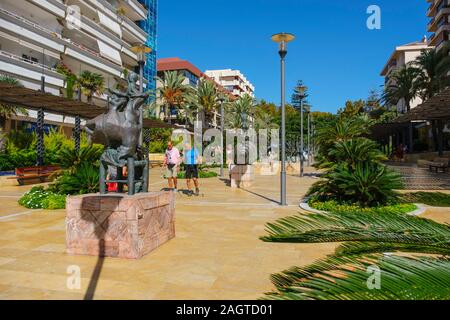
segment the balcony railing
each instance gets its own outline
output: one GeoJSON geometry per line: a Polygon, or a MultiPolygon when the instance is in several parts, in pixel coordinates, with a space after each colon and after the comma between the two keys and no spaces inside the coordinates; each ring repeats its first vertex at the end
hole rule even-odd
{"type": "Polygon", "coordinates": [[[16,14],[6,10],[2,8],[0,8],[0,12],[4,14],[22,22],[33,27],[46,33],[50,34],[54,37],[56,37],[60,39],[62,39],[62,36],[54,31],[41,26],[20,16],[16,14]]]}
{"type": "Polygon", "coordinates": [[[24,62],[35,66],[41,69],[44,69],[51,72],[58,73],[58,71],[54,68],[48,66],[31,60],[5,51],[0,50],[0,55],[14,60],[24,62]]]}

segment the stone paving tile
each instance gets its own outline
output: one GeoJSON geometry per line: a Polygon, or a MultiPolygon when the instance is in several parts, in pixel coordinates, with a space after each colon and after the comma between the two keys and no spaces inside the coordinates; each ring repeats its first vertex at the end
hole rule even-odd
{"type": "MultiPolygon", "coordinates": [[[[333,252],[338,243],[315,244],[286,244],[264,243],[258,237],[265,234],[265,223],[300,212],[298,203],[312,183],[318,180],[312,177],[300,178],[294,175],[288,175],[288,207],[280,207],[275,203],[279,197],[279,176],[258,176],[254,186],[245,190],[232,190],[217,178],[201,180],[201,197],[188,197],[180,193],[176,197],[176,238],[139,260],[129,260],[113,258],[100,259],[89,256],[74,256],[65,254],[65,210],[48,211],[44,210],[0,220],[0,299],[83,299],[93,278],[93,273],[101,263],[100,275],[93,295],[93,299],[255,299],[272,290],[270,275],[292,267],[306,265],[333,252]],[[77,290],[68,289],[67,284],[69,266],[79,266],[81,273],[81,288],[77,290]]],[[[0,218],[24,209],[16,207],[17,198],[0,198],[3,204],[0,218]]],[[[448,221],[450,209],[431,209],[425,214],[439,221],[448,221]]],[[[160,181],[158,170],[151,170],[151,191],[157,191],[166,185],[160,181]]],[[[8,194],[25,192],[26,188],[4,187],[8,194]]],[[[184,181],[179,181],[179,190],[184,188],[184,181]]],[[[0,187],[0,196],[4,194],[4,188],[0,187]]]]}

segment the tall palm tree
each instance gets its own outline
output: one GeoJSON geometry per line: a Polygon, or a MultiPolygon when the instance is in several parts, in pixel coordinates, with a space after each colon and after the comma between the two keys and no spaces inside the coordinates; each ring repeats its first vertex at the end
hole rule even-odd
{"type": "Polygon", "coordinates": [[[393,72],[391,76],[390,75],[391,84],[385,88],[385,92],[383,93],[382,100],[389,105],[397,105],[402,99],[405,103],[407,113],[411,108],[411,101],[419,95],[419,90],[416,84],[416,80],[419,74],[419,69],[411,66],[405,66],[393,72]]]}
{"type": "Polygon", "coordinates": [[[215,85],[213,81],[208,79],[200,79],[197,88],[195,92],[193,101],[197,109],[199,115],[204,126],[211,122],[213,113],[219,109],[220,105],[219,100],[220,94],[215,85]]]}
{"type": "Polygon", "coordinates": [[[157,81],[161,82],[161,87],[157,88],[157,93],[165,107],[164,110],[166,117],[168,117],[169,123],[171,123],[171,111],[175,108],[180,109],[186,100],[190,90],[188,85],[184,84],[185,78],[182,72],[174,71],[165,71],[163,77],[157,77],[157,81]]]}
{"type": "Polygon", "coordinates": [[[247,94],[234,101],[227,106],[226,119],[225,119],[227,127],[234,129],[243,129],[245,130],[249,128],[253,122],[256,110],[254,98],[247,94]]]}
{"type": "Polygon", "coordinates": [[[104,77],[100,74],[88,71],[83,71],[79,76],[77,80],[77,87],[81,89],[81,91],[87,98],[88,103],[92,103],[94,94],[100,95],[104,93],[105,89],[105,82],[104,77]]]}
{"type": "Polygon", "coordinates": [[[427,100],[446,87],[450,85],[450,77],[448,74],[450,70],[450,58],[449,54],[450,50],[450,43],[446,43],[438,52],[436,49],[422,51],[420,55],[416,60],[412,62],[412,65],[416,67],[420,70],[416,81],[417,86],[420,91],[420,95],[423,100],[427,100]]]}
{"type": "MultiPolygon", "coordinates": [[[[0,150],[2,150],[4,141],[4,137],[3,132],[6,120],[7,119],[14,115],[22,114],[24,115],[28,115],[27,110],[23,107],[12,104],[0,103],[0,150]]],[[[24,86],[18,80],[7,75],[0,75],[0,83],[8,84],[21,87],[24,86]]]]}

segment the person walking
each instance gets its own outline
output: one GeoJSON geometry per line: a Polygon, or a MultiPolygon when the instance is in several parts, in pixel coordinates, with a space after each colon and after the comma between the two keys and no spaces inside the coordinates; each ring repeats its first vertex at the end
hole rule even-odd
{"type": "Polygon", "coordinates": [[[177,192],[177,182],[178,168],[181,161],[180,153],[178,149],[174,147],[172,141],[169,141],[165,154],[164,161],[163,165],[166,167],[166,177],[168,180],[169,189],[174,190],[172,191],[177,192]]]}
{"type": "Polygon", "coordinates": [[[188,193],[189,196],[193,195],[194,193],[192,190],[192,180],[194,183],[195,189],[195,195],[198,196],[200,192],[199,189],[199,182],[198,180],[199,176],[198,169],[198,165],[201,161],[199,152],[197,148],[192,148],[190,144],[185,145],[185,153],[184,160],[186,168],[186,178],[188,193]]]}

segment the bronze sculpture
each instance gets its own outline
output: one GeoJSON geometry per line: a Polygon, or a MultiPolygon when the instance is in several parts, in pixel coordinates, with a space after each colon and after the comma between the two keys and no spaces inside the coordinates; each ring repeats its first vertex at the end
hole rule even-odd
{"type": "Polygon", "coordinates": [[[149,95],[148,93],[140,94],[136,86],[138,78],[136,73],[131,72],[127,78],[128,86],[125,92],[109,89],[110,97],[109,110],[105,113],[98,116],[86,122],[85,130],[90,137],[91,141],[105,146],[105,150],[100,159],[100,193],[106,193],[106,182],[117,182],[119,187],[117,191],[122,192],[124,183],[128,185],[128,194],[148,191],[148,161],[143,155],[139,145],[139,135],[142,129],[142,124],[139,119],[140,109],[144,104],[149,95]],[[117,180],[106,180],[106,169],[109,165],[117,168],[117,180]],[[127,167],[128,171],[128,175],[127,180],[123,180],[122,173],[122,167],[127,167]]]}

